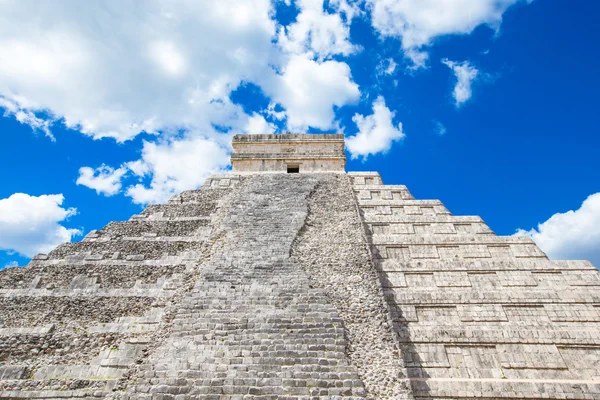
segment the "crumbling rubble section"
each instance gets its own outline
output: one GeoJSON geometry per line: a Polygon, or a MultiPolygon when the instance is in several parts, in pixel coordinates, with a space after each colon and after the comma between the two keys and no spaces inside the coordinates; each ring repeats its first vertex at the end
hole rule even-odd
{"type": "Polygon", "coordinates": [[[410,388],[399,347],[389,323],[389,314],[383,299],[380,282],[372,261],[355,200],[351,180],[345,175],[331,175],[322,179],[309,198],[308,213],[305,225],[293,245],[292,260],[302,266],[309,275],[312,286],[323,290],[338,312],[343,323],[347,344],[346,351],[352,365],[356,367],[371,399],[410,399],[410,388]]]}

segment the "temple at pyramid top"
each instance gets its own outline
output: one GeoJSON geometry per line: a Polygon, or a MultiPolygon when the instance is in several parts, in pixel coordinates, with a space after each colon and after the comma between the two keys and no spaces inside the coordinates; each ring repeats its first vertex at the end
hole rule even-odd
{"type": "Polygon", "coordinates": [[[231,156],[231,161],[233,172],[240,173],[246,172],[250,173],[263,172],[279,173],[318,172],[344,172],[346,159],[344,149],[344,134],[256,134],[254,135],[235,135],[232,140],[233,152],[231,156]]]}

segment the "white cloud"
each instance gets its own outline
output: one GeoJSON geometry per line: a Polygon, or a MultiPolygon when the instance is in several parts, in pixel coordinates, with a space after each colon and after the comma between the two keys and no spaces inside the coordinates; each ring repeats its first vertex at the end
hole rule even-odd
{"type": "Polygon", "coordinates": [[[361,156],[365,159],[371,154],[376,154],[381,152],[386,153],[391,147],[393,142],[401,140],[405,135],[402,129],[402,122],[394,126],[393,119],[395,115],[386,105],[383,97],[379,96],[373,104],[373,115],[365,116],[358,114],[354,115],[353,120],[356,124],[359,130],[357,134],[346,139],[346,147],[350,152],[353,159],[361,156]]]}
{"type": "Polygon", "coordinates": [[[452,70],[455,76],[457,81],[453,91],[453,98],[454,98],[456,107],[459,107],[471,98],[472,94],[472,83],[479,76],[479,71],[467,61],[461,63],[455,62],[446,59],[441,61],[452,70]]]}
{"type": "Polygon", "coordinates": [[[384,71],[385,74],[387,75],[391,75],[395,72],[397,65],[397,63],[391,58],[390,58],[386,60],[387,66],[384,71]]]}
{"type": "Polygon", "coordinates": [[[75,2],[64,0],[42,3],[31,0],[0,1],[0,95],[6,100],[0,106],[13,115],[18,110],[20,120],[48,133],[42,121],[33,118],[36,111],[46,111],[69,126],[95,138],[112,137],[120,141],[128,140],[143,131],[153,133],[184,128],[208,132],[213,124],[228,125],[230,118],[239,130],[248,122],[242,110],[227,101],[230,93],[242,80],[255,81],[270,70],[270,65],[283,62],[276,45],[271,42],[276,33],[275,22],[271,19],[272,7],[270,0],[246,2],[236,0],[202,1],[176,0],[168,2],[153,0],[139,2],[75,2]]]}
{"type": "Polygon", "coordinates": [[[175,77],[182,77],[187,70],[187,61],[182,53],[173,42],[160,40],[150,44],[150,55],[160,68],[168,75],[175,77]]]}
{"type": "Polygon", "coordinates": [[[279,44],[284,50],[296,54],[304,54],[309,53],[320,59],[326,58],[336,54],[349,55],[358,49],[349,40],[349,24],[357,10],[345,1],[335,1],[329,3],[339,12],[329,13],[324,10],[324,0],[297,0],[296,5],[300,11],[295,22],[288,27],[281,27],[279,34],[279,44]],[[346,18],[342,19],[343,14],[346,18]]]}
{"type": "Polygon", "coordinates": [[[325,12],[322,0],[302,0],[303,11],[297,23],[289,27],[283,43],[277,43],[277,25],[271,0],[242,1],[238,0],[192,0],[117,2],[110,1],[84,2],[57,0],[51,4],[27,0],[0,0],[0,107],[23,122],[50,135],[50,125],[59,123],[97,139],[109,136],[123,143],[144,131],[156,137],[146,137],[142,158],[115,169],[83,167],[78,182],[107,195],[117,193],[125,169],[152,182],[125,188],[134,201],[143,203],[165,200],[173,191],[196,188],[210,171],[218,171],[227,165],[228,144],[223,144],[233,133],[274,132],[275,126],[263,117],[286,122],[288,129],[304,131],[310,126],[322,129],[336,128],[334,109],[359,99],[359,88],[353,81],[347,63],[323,59],[335,54],[348,54],[355,50],[349,41],[348,23],[360,11],[345,0],[332,0],[325,12]],[[256,84],[272,98],[268,109],[249,115],[229,97],[242,81],[256,84]],[[177,167],[182,154],[188,166],[200,169],[184,171],[177,167]],[[183,130],[186,139],[175,139],[183,130]],[[178,172],[167,173],[165,165],[178,172]],[[184,145],[199,152],[193,155],[184,145]]]}
{"type": "Polygon", "coordinates": [[[270,102],[266,111],[267,115],[271,116],[272,118],[276,120],[281,121],[285,120],[286,116],[286,115],[285,111],[278,111],[276,110],[277,106],[278,105],[272,102],[271,103],[270,102]]]}
{"type": "MultiPolygon", "coordinates": [[[[396,37],[401,39],[404,52],[407,57],[411,59],[415,67],[424,67],[428,56],[426,49],[437,37],[454,34],[469,34],[479,25],[485,24],[496,30],[500,28],[503,13],[511,6],[524,1],[522,0],[391,0],[366,0],[371,11],[372,25],[383,37],[396,37]]],[[[533,0],[527,0],[528,4],[533,0]]]]}
{"type": "Polygon", "coordinates": [[[244,131],[249,134],[271,134],[275,132],[276,128],[274,124],[267,122],[263,116],[257,113],[255,113],[248,119],[248,123],[244,131]]]}
{"type": "Polygon", "coordinates": [[[590,260],[596,267],[600,267],[600,192],[591,195],[584,201],[579,209],[555,214],[546,221],[538,225],[537,229],[525,230],[519,229],[515,235],[525,235],[531,237],[542,250],[552,259],[583,259],[590,260]]]}
{"type": "Polygon", "coordinates": [[[339,107],[358,100],[360,94],[358,86],[352,79],[349,66],[345,63],[331,60],[322,62],[312,60],[303,56],[296,55],[291,57],[282,74],[278,75],[265,85],[267,93],[271,95],[275,102],[279,103],[285,108],[288,119],[287,126],[290,131],[299,132],[305,131],[309,126],[325,130],[335,128],[334,118],[335,120],[334,105],[339,107]]]}
{"type": "Polygon", "coordinates": [[[434,121],[434,128],[436,133],[441,136],[445,135],[447,131],[446,127],[440,122],[438,121],[434,121]]]}
{"type": "Polygon", "coordinates": [[[61,243],[70,241],[73,236],[81,234],[79,230],[66,228],[59,223],[76,214],[76,209],[72,208],[65,209],[61,207],[64,199],[63,194],[34,196],[22,193],[15,193],[8,198],[0,200],[0,249],[15,251],[23,255],[30,257],[38,253],[47,253],[61,243]]]}
{"type": "Polygon", "coordinates": [[[18,121],[23,124],[28,125],[35,131],[41,131],[52,140],[54,141],[55,139],[50,130],[51,121],[38,118],[33,112],[23,109],[16,103],[0,96],[0,108],[4,108],[4,117],[13,116],[18,121]]]}
{"type": "Polygon", "coordinates": [[[129,165],[130,169],[142,177],[151,176],[151,181],[149,185],[137,184],[128,188],[127,193],[135,203],[145,204],[149,203],[164,202],[173,195],[187,189],[195,189],[201,186],[205,179],[212,174],[223,172],[229,163],[229,149],[225,143],[225,138],[220,145],[212,140],[198,136],[182,139],[173,139],[160,143],[144,142],[143,150],[141,159],[129,165]]]}
{"type": "Polygon", "coordinates": [[[115,169],[103,164],[103,165],[95,169],[88,167],[81,167],[79,170],[79,176],[76,182],[77,185],[82,185],[95,190],[99,194],[103,194],[106,196],[111,196],[117,194],[121,188],[121,180],[128,170],[123,167],[115,169]]]}

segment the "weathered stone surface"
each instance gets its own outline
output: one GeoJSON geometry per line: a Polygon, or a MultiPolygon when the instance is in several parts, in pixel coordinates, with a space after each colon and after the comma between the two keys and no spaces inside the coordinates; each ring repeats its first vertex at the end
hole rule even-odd
{"type": "Polygon", "coordinates": [[[329,300],[335,307],[343,321],[348,342],[346,351],[352,364],[356,367],[371,398],[380,399],[395,399],[410,398],[410,386],[397,341],[391,328],[391,316],[383,297],[380,283],[367,246],[361,221],[357,216],[356,200],[347,176],[330,176],[320,181],[309,199],[309,213],[305,225],[293,247],[292,259],[303,265],[311,277],[311,285],[324,289],[329,300]],[[332,208],[332,196],[337,200],[332,208]]]}
{"type": "MultiPolygon", "coordinates": [[[[384,185],[378,173],[328,173],[325,166],[317,173],[269,174],[300,154],[311,155],[313,164],[327,151],[340,152],[338,139],[332,147],[316,135],[313,149],[307,136],[268,150],[262,160],[277,160],[270,172],[212,175],[199,190],[174,195],[167,204],[150,206],[129,221],[110,224],[87,235],[82,242],[63,245],[47,255],[36,256],[27,267],[0,270],[0,398],[68,399],[77,398],[138,399],[455,399],[600,399],[600,273],[587,261],[550,261],[529,238],[497,237],[478,216],[453,216],[439,200],[415,200],[404,185],[384,185]]],[[[253,155],[260,147],[249,138],[240,160],[263,163],[253,155]]]]}
{"type": "MultiPolygon", "coordinates": [[[[99,231],[92,232],[80,243],[62,245],[48,256],[35,257],[27,268],[10,268],[0,272],[0,368],[5,368],[0,383],[0,398],[43,398],[106,397],[129,370],[147,357],[152,344],[169,324],[175,306],[192,287],[198,275],[198,265],[203,259],[204,242],[210,231],[211,220],[221,200],[229,195],[233,186],[228,183],[217,188],[207,187],[194,193],[195,206],[190,209],[188,201],[178,201],[170,206],[167,218],[162,210],[158,219],[151,207],[131,221],[111,224],[99,231]]],[[[219,177],[209,180],[219,182],[219,177]]]]}
{"type": "Polygon", "coordinates": [[[310,135],[302,134],[263,134],[259,135],[235,135],[232,142],[233,152],[231,156],[232,170],[237,173],[278,172],[285,172],[289,169],[295,169],[300,172],[344,172],[346,158],[344,150],[344,136],[340,134],[314,134],[310,135]]]}
{"type": "Polygon", "coordinates": [[[529,238],[495,236],[479,217],[454,217],[438,201],[416,200],[402,187],[384,185],[377,173],[350,173],[373,255],[402,349],[414,397],[418,399],[477,398],[507,399],[512,398],[550,398],[593,399],[600,398],[600,328],[598,320],[600,297],[597,290],[600,274],[588,261],[550,261],[529,238]],[[403,193],[395,198],[390,193],[399,189],[403,193]]]}
{"type": "MultiPolygon", "coordinates": [[[[210,254],[202,266],[202,273],[193,289],[183,301],[175,315],[170,334],[132,376],[138,384],[125,388],[130,398],[146,398],[149,392],[154,397],[178,394],[183,398],[235,398],[230,396],[241,395],[260,398],[295,398],[299,396],[328,397],[338,396],[359,398],[365,396],[365,389],[355,367],[346,354],[347,343],[343,324],[337,309],[329,303],[326,293],[312,284],[309,275],[296,257],[290,257],[292,246],[306,221],[310,197],[319,184],[334,177],[324,175],[254,175],[246,178],[232,195],[230,208],[224,212],[208,240],[212,243],[210,254]]],[[[361,223],[354,213],[355,230],[361,223]]]]}

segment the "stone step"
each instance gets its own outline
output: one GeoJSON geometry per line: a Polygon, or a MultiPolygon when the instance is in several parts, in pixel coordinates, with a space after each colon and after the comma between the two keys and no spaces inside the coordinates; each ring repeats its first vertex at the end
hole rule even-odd
{"type": "Polygon", "coordinates": [[[121,240],[117,241],[95,242],[87,242],[66,243],[58,247],[47,255],[49,259],[53,259],[86,260],[86,261],[94,259],[98,260],[105,259],[139,261],[155,259],[160,259],[166,256],[174,256],[187,251],[201,251],[201,242],[193,241],[157,241],[135,240],[121,240]]]}
{"type": "Polygon", "coordinates": [[[0,276],[0,289],[57,289],[78,288],[74,280],[84,278],[90,280],[90,285],[95,286],[99,289],[107,289],[130,288],[139,285],[155,284],[160,280],[175,274],[182,274],[186,268],[184,264],[159,266],[149,265],[129,265],[115,264],[101,265],[89,263],[85,264],[74,264],[62,263],[53,265],[33,265],[29,267],[8,270],[3,270],[0,276]]]}
{"type": "Polygon", "coordinates": [[[113,239],[125,237],[173,237],[194,236],[194,233],[201,228],[207,227],[210,221],[206,219],[198,219],[189,221],[145,221],[135,220],[123,222],[112,222],[102,229],[86,235],[86,239],[111,238],[113,239]]]}

